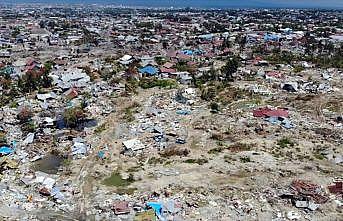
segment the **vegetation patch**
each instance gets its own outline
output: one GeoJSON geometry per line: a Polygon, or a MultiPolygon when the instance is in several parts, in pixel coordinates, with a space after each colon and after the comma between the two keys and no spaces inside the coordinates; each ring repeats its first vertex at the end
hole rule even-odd
{"type": "Polygon", "coordinates": [[[130,106],[126,107],[124,111],[124,118],[127,122],[131,122],[135,120],[134,114],[137,113],[138,113],[138,108],[142,106],[137,102],[133,102],[130,106]]]}
{"type": "Polygon", "coordinates": [[[252,149],[252,148],[249,144],[238,142],[236,143],[235,143],[229,146],[228,149],[233,152],[237,152],[248,151],[252,149]]]}
{"type": "Polygon", "coordinates": [[[152,157],[148,160],[148,164],[153,165],[160,164],[164,163],[165,160],[161,158],[152,157]]]}
{"type": "Polygon", "coordinates": [[[106,124],[104,124],[106,123],[102,124],[95,129],[94,132],[97,134],[99,134],[106,130],[106,124]]]}
{"type": "Polygon", "coordinates": [[[217,147],[212,149],[211,149],[207,152],[210,154],[216,154],[220,153],[227,148],[223,147],[217,147]]]}
{"type": "Polygon", "coordinates": [[[145,78],[141,80],[140,79],[139,86],[144,89],[152,88],[156,87],[169,89],[176,88],[177,88],[178,84],[175,80],[171,79],[158,79],[152,78],[154,79],[147,78],[145,78]]]}
{"type": "Polygon", "coordinates": [[[125,195],[125,194],[129,195],[133,195],[134,193],[137,189],[138,188],[131,188],[119,187],[116,189],[116,193],[121,195],[125,195]]]}
{"type": "Polygon", "coordinates": [[[241,157],[240,160],[243,164],[244,163],[252,162],[250,158],[251,157],[243,156],[245,157],[241,157]]]}
{"type": "Polygon", "coordinates": [[[133,176],[131,173],[128,179],[123,179],[119,172],[113,172],[111,176],[105,179],[104,178],[103,184],[107,186],[125,187],[130,185],[130,184],[134,182],[133,176]]]}
{"type": "Polygon", "coordinates": [[[184,161],[185,163],[196,164],[202,165],[209,162],[207,161],[209,160],[202,158],[198,159],[188,159],[184,161]]]}
{"type": "Polygon", "coordinates": [[[72,107],[74,108],[70,108],[66,109],[64,113],[63,114],[63,118],[66,125],[67,126],[73,128],[77,127],[79,123],[80,123],[84,120],[85,116],[84,110],[80,107],[72,107]]]}
{"type": "Polygon", "coordinates": [[[187,155],[191,152],[188,149],[175,147],[171,147],[166,149],[162,152],[159,154],[163,157],[180,156],[189,156],[187,155]]]}
{"type": "Polygon", "coordinates": [[[290,138],[284,137],[282,139],[278,140],[277,145],[281,147],[281,148],[285,148],[290,146],[291,147],[295,146],[295,142],[293,142],[290,138]]]}

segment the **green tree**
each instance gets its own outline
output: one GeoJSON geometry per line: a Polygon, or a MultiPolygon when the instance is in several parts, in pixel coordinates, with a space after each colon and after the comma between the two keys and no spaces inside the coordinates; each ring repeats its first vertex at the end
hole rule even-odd
{"type": "Polygon", "coordinates": [[[64,113],[63,114],[63,118],[67,126],[72,128],[77,127],[78,124],[84,119],[85,115],[85,114],[82,108],[78,107],[74,107],[72,108],[66,109],[64,113]]]}
{"type": "Polygon", "coordinates": [[[225,80],[228,81],[233,81],[234,79],[233,74],[237,72],[239,65],[238,58],[236,57],[230,57],[225,66],[222,68],[222,72],[225,76],[225,80]]]}

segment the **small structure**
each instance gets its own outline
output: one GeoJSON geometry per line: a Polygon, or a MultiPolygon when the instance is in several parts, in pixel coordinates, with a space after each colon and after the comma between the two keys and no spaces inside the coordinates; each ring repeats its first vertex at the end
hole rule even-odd
{"type": "Polygon", "coordinates": [[[116,215],[119,215],[126,214],[130,213],[129,205],[128,202],[124,201],[118,201],[113,204],[112,209],[116,215]]]}
{"type": "Polygon", "coordinates": [[[78,92],[76,88],[74,87],[71,88],[64,92],[64,94],[66,97],[66,98],[70,100],[77,97],[78,96],[78,92]]]}
{"type": "Polygon", "coordinates": [[[287,110],[283,109],[273,109],[265,107],[266,108],[260,108],[253,111],[253,116],[256,117],[283,117],[287,118],[288,116],[289,115],[287,110]]]}
{"type": "Polygon", "coordinates": [[[122,64],[127,65],[131,63],[133,61],[133,57],[130,55],[124,55],[122,58],[121,57],[119,62],[122,64]]]}
{"type": "Polygon", "coordinates": [[[343,181],[342,179],[340,180],[335,180],[332,185],[329,185],[328,188],[330,192],[330,193],[337,194],[343,194],[343,181]]]}
{"type": "Polygon", "coordinates": [[[142,75],[143,76],[153,76],[157,74],[158,73],[158,69],[153,66],[149,65],[148,65],[144,67],[139,69],[139,71],[142,75]]]}
{"type": "Polygon", "coordinates": [[[137,139],[130,139],[132,140],[123,141],[123,144],[125,148],[125,150],[130,151],[136,151],[140,150],[145,149],[145,146],[137,139]]]}

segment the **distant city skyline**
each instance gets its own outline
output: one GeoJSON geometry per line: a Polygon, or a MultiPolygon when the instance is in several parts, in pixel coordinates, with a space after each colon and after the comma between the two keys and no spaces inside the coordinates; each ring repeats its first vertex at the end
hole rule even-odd
{"type": "Polygon", "coordinates": [[[209,0],[62,0],[58,1],[52,0],[4,0],[3,3],[12,3],[16,4],[25,3],[36,3],[59,4],[97,4],[111,4],[131,6],[159,7],[184,7],[207,8],[324,8],[343,9],[343,0],[275,0],[209,0]]]}

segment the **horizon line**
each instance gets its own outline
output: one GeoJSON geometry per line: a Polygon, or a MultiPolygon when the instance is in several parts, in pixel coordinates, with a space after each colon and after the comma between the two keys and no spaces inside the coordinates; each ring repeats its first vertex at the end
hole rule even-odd
{"type": "Polygon", "coordinates": [[[308,7],[296,6],[292,7],[286,6],[246,6],[242,7],[238,6],[209,7],[201,6],[196,7],[192,6],[156,6],[138,5],[140,4],[135,5],[131,5],[108,3],[51,3],[33,2],[21,3],[5,2],[1,2],[0,6],[6,5],[7,6],[32,6],[36,5],[57,6],[110,6],[114,8],[118,8],[141,9],[157,9],[180,10],[184,9],[199,10],[219,10],[242,9],[287,9],[292,10],[296,9],[319,10],[327,9],[334,10],[343,10],[343,7],[318,6],[308,7]]]}

